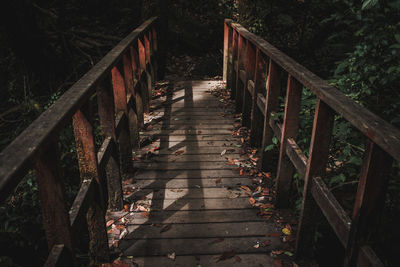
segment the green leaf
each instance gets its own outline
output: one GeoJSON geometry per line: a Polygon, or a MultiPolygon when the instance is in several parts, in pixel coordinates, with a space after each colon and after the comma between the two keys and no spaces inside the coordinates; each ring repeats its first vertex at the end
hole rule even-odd
{"type": "Polygon", "coordinates": [[[379,1],[377,0],[365,0],[363,1],[362,10],[364,10],[369,9],[373,7],[378,4],[379,1]]]}
{"type": "Polygon", "coordinates": [[[266,152],[272,150],[274,148],[274,144],[271,144],[267,146],[264,150],[266,152]]]}
{"type": "Polygon", "coordinates": [[[278,144],[278,139],[275,137],[273,137],[272,140],[273,144],[276,144],[274,145],[278,144]]]}

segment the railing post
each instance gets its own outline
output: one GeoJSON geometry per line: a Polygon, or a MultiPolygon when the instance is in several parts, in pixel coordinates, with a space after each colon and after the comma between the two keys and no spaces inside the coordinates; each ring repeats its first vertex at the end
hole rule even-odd
{"type": "Polygon", "coordinates": [[[134,75],[134,88],[132,94],[135,97],[136,111],[138,122],[138,127],[140,128],[144,127],[144,120],[143,99],[143,95],[144,95],[142,91],[143,85],[142,85],[140,68],[139,63],[139,57],[137,51],[137,46],[131,46],[130,48],[130,52],[132,68],[134,75]]]}
{"type": "Polygon", "coordinates": [[[65,195],[64,186],[60,171],[59,161],[60,157],[58,142],[54,140],[47,144],[47,145],[40,154],[38,159],[35,164],[34,168],[36,173],[43,218],[43,222],[49,251],[57,244],[64,244],[65,248],[68,249],[71,254],[74,255],[74,241],[71,233],[70,220],[67,209],[65,195]]]}
{"type": "MultiPolygon", "coordinates": [[[[125,177],[129,176],[132,172],[133,165],[132,164],[132,150],[129,131],[129,122],[125,121],[121,127],[118,138],[118,143],[120,155],[120,166],[122,175],[125,177]]],[[[126,118],[128,118],[127,96],[126,92],[124,79],[120,71],[116,65],[111,72],[112,78],[112,82],[114,97],[115,114],[123,113],[126,118]]]]}
{"type": "Polygon", "coordinates": [[[276,182],[276,205],[281,208],[287,208],[289,205],[291,184],[294,172],[294,167],[286,153],[287,138],[296,138],[298,132],[299,122],[299,113],[301,108],[302,86],[298,81],[289,74],[288,79],[286,99],[285,108],[284,119],[282,127],[282,134],[280,140],[280,150],[276,182]]]}
{"type": "Polygon", "coordinates": [[[122,58],[124,71],[124,78],[125,84],[126,100],[128,104],[127,109],[128,122],[129,126],[130,142],[133,148],[138,147],[139,143],[138,117],[136,113],[136,107],[134,89],[134,75],[132,67],[131,58],[128,51],[122,58]]]}
{"type": "Polygon", "coordinates": [[[252,101],[251,120],[251,128],[250,139],[251,145],[255,147],[259,147],[262,141],[263,125],[263,119],[264,115],[257,106],[257,102],[258,94],[263,92],[265,89],[265,81],[267,64],[264,57],[263,53],[258,49],[256,51],[256,59],[254,79],[254,85],[252,101]]]}
{"type": "Polygon", "coordinates": [[[236,88],[236,84],[238,65],[238,34],[236,30],[232,29],[233,30],[232,45],[232,67],[233,65],[232,74],[231,93],[230,97],[232,98],[230,99],[236,99],[237,90],[236,88]]]}
{"type": "Polygon", "coordinates": [[[231,88],[231,77],[232,59],[232,50],[231,52],[232,46],[232,28],[228,25],[226,20],[225,19],[224,26],[224,49],[223,54],[224,52],[223,63],[223,80],[226,84],[227,88],[231,88]]]}
{"type": "Polygon", "coordinates": [[[141,90],[144,102],[144,112],[149,112],[150,101],[152,96],[148,93],[152,90],[148,88],[151,87],[151,79],[149,82],[149,78],[148,75],[146,71],[146,56],[145,47],[142,41],[138,37],[138,47],[139,61],[139,65],[141,70],[139,71],[140,75],[140,80],[142,84],[141,90]]]}
{"type": "Polygon", "coordinates": [[[246,79],[244,83],[243,92],[242,116],[242,125],[250,128],[251,124],[251,114],[253,101],[252,100],[252,96],[254,93],[254,88],[250,87],[249,81],[254,77],[255,69],[255,48],[251,42],[247,40],[246,45],[245,58],[246,56],[245,65],[246,79]]]}
{"type": "Polygon", "coordinates": [[[78,162],[80,171],[81,183],[85,183],[91,180],[96,183],[94,197],[88,210],[86,216],[90,241],[89,244],[89,253],[91,261],[91,264],[97,264],[109,261],[109,256],[108,241],[105,226],[104,195],[99,177],[97,157],[94,142],[93,130],[91,125],[81,110],[78,110],[73,117],[73,124],[78,162]]]}
{"type": "Polygon", "coordinates": [[[153,67],[154,73],[154,81],[157,81],[158,79],[158,61],[157,63],[158,55],[158,48],[157,31],[155,26],[153,24],[153,26],[151,29],[151,52],[151,62],[153,67]]]}
{"type": "Polygon", "coordinates": [[[266,95],[264,118],[263,131],[263,136],[261,150],[261,169],[265,171],[270,164],[271,157],[271,153],[264,150],[267,146],[272,144],[273,131],[270,125],[271,113],[277,111],[279,104],[279,99],[280,89],[281,85],[278,73],[278,68],[275,62],[271,58],[269,61],[269,68],[266,89],[267,90],[266,95]]]}
{"type": "Polygon", "coordinates": [[[365,156],[362,167],[352,216],[352,222],[348,242],[346,247],[345,260],[344,266],[356,266],[356,262],[361,244],[368,242],[371,237],[376,235],[376,230],[379,225],[385,201],[385,195],[387,187],[388,177],[392,166],[393,158],[369,139],[367,140],[365,156]]]}
{"type": "Polygon", "coordinates": [[[122,184],[119,165],[119,161],[117,145],[117,140],[115,130],[115,114],[113,93],[110,87],[111,85],[110,81],[107,78],[107,82],[103,82],[96,88],[97,92],[98,111],[100,120],[100,124],[103,136],[104,136],[103,140],[107,137],[111,137],[113,149],[109,160],[107,163],[106,168],[108,199],[108,209],[114,211],[121,210],[123,206],[122,184]]]}
{"type": "Polygon", "coordinates": [[[148,87],[150,98],[151,100],[153,86],[155,82],[154,78],[154,70],[151,61],[151,49],[150,36],[150,32],[148,32],[143,34],[144,36],[145,49],[146,61],[146,68],[147,74],[149,77],[149,87],[148,87]]]}
{"type": "Polygon", "coordinates": [[[244,95],[245,81],[242,81],[241,76],[243,76],[242,73],[245,73],[244,69],[246,62],[245,51],[246,41],[239,33],[238,40],[238,60],[236,74],[236,84],[235,89],[236,87],[235,104],[235,111],[239,113],[242,112],[244,95]]]}
{"type": "Polygon", "coordinates": [[[312,245],[314,241],[316,216],[321,213],[311,193],[312,178],[316,176],[324,176],[326,169],[326,164],[328,159],[330,142],[331,138],[334,119],[334,111],[318,97],[315,111],[313,127],[309,154],[304,182],[304,187],[302,205],[296,243],[296,252],[300,255],[308,256],[312,254],[312,245]]]}

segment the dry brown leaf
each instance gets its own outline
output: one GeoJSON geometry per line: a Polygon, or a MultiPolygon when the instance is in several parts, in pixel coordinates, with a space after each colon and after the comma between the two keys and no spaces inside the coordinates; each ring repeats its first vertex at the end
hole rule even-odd
{"type": "Polygon", "coordinates": [[[281,233],[269,233],[268,232],[267,237],[280,237],[281,235],[281,233]]]}
{"type": "Polygon", "coordinates": [[[242,260],[239,256],[235,256],[234,259],[235,257],[235,261],[240,263],[242,260]]]}
{"type": "Polygon", "coordinates": [[[184,153],[186,151],[182,150],[179,150],[175,152],[175,155],[180,155],[184,153]]]}
{"type": "Polygon", "coordinates": [[[145,218],[149,218],[150,217],[150,213],[148,212],[141,212],[142,216],[147,217],[145,218]]]}
{"type": "Polygon", "coordinates": [[[160,233],[166,232],[167,231],[171,229],[172,225],[173,224],[169,224],[167,225],[166,225],[163,227],[162,228],[160,231],[160,233]]]}
{"type": "Polygon", "coordinates": [[[215,181],[216,186],[217,185],[221,183],[222,181],[222,179],[221,178],[217,178],[215,181]]]}
{"type": "Polygon", "coordinates": [[[160,149],[159,145],[158,147],[153,148],[153,151],[161,150],[160,149]]]}
{"type": "Polygon", "coordinates": [[[126,212],[129,212],[129,205],[128,204],[124,204],[123,210],[126,212]]]}
{"type": "Polygon", "coordinates": [[[221,255],[217,257],[217,262],[229,259],[235,256],[236,252],[233,250],[229,251],[226,251],[221,255]]]}
{"type": "Polygon", "coordinates": [[[251,192],[251,189],[248,187],[244,185],[242,185],[241,188],[249,192],[251,192]]]}
{"type": "Polygon", "coordinates": [[[254,206],[255,202],[256,202],[254,198],[250,198],[249,201],[252,206],[254,206]]]}

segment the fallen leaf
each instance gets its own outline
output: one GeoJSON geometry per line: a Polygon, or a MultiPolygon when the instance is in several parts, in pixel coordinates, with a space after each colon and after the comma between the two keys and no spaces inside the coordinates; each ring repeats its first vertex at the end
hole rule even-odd
{"type": "Polygon", "coordinates": [[[233,250],[229,251],[227,251],[223,252],[223,254],[217,257],[217,262],[229,259],[235,256],[236,252],[233,250]]]}
{"type": "Polygon", "coordinates": [[[225,155],[225,154],[227,151],[225,148],[221,153],[220,155],[222,156],[225,155]]]}
{"type": "Polygon", "coordinates": [[[125,212],[129,212],[129,205],[127,204],[125,204],[123,209],[125,212]]]}
{"type": "Polygon", "coordinates": [[[149,218],[150,217],[150,213],[148,212],[141,212],[142,216],[147,217],[145,218],[149,218]]]}
{"type": "Polygon", "coordinates": [[[280,259],[274,259],[274,267],[282,267],[282,260],[280,259]]]}
{"type": "Polygon", "coordinates": [[[167,231],[171,229],[172,225],[173,224],[168,224],[163,227],[162,228],[160,231],[160,233],[162,233],[167,231]]]}
{"type": "Polygon", "coordinates": [[[258,243],[253,246],[255,248],[259,248],[260,246],[260,244],[258,243]]]}
{"type": "Polygon", "coordinates": [[[172,253],[168,253],[167,256],[168,258],[174,261],[175,261],[176,255],[176,253],[174,252],[172,253]]]}
{"type": "Polygon", "coordinates": [[[272,250],[271,253],[273,255],[280,255],[284,253],[286,251],[282,250],[272,250]]]}
{"type": "Polygon", "coordinates": [[[290,229],[286,228],[283,228],[282,231],[283,234],[287,235],[291,235],[291,233],[290,229]]]}
{"type": "Polygon", "coordinates": [[[203,132],[199,130],[199,131],[196,132],[199,134],[201,134],[203,132]]]}
{"type": "Polygon", "coordinates": [[[158,147],[153,148],[153,151],[161,150],[160,149],[159,145],[158,147]]]}
{"type": "Polygon", "coordinates": [[[256,202],[254,198],[250,198],[249,201],[252,206],[254,206],[255,202],[256,202]]]}
{"type": "Polygon", "coordinates": [[[120,239],[124,238],[128,233],[128,231],[126,228],[120,233],[119,238],[120,239]]]}
{"type": "Polygon", "coordinates": [[[239,256],[235,256],[234,259],[235,257],[235,261],[240,263],[242,260],[239,256]]]}
{"type": "Polygon", "coordinates": [[[175,152],[175,155],[180,155],[184,153],[186,151],[182,150],[179,150],[175,152]]]}
{"type": "Polygon", "coordinates": [[[265,247],[270,245],[271,244],[271,240],[266,240],[260,244],[262,247],[265,247]]]}
{"type": "Polygon", "coordinates": [[[222,179],[221,178],[217,178],[215,181],[216,186],[217,185],[221,183],[222,181],[222,179]]]}
{"type": "Polygon", "coordinates": [[[269,233],[268,232],[267,237],[280,237],[281,235],[281,233],[269,233]]]}
{"type": "Polygon", "coordinates": [[[112,220],[109,220],[108,222],[107,220],[106,227],[112,226],[111,225],[116,221],[112,220]]]}
{"type": "Polygon", "coordinates": [[[249,192],[251,192],[251,189],[248,187],[244,185],[242,185],[241,188],[249,192]]]}

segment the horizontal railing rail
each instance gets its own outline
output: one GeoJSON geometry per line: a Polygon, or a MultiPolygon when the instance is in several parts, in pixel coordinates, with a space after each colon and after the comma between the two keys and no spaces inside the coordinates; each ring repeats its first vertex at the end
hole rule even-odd
{"type": "Polygon", "coordinates": [[[105,221],[105,209],[118,210],[122,209],[122,195],[121,176],[129,175],[132,171],[132,148],[139,145],[139,129],[144,125],[143,112],[149,111],[149,103],[157,71],[157,17],[148,20],[133,31],[117,45],[113,49],[31,124],[9,145],[0,154],[0,200],[5,202],[30,169],[35,169],[42,209],[43,220],[49,251],[47,266],[76,264],[75,251],[82,220],[87,220],[89,236],[89,256],[93,265],[109,261],[109,252],[105,221]],[[81,184],[72,206],[68,212],[64,195],[63,181],[60,171],[60,154],[58,142],[60,131],[71,124],[74,132],[81,184]],[[92,122],[95,118],[96,114],[100,122],[102,144],[99,150],[96,149],[92,122]],[[88,107],[94,95],[97,100],[97,113],[92,112],[88,107]]]}
{"type": "Polygon", "coordinates": [[[224,25],[224,64],[223,76],[228,88],[231,89],[231,98],[235,100],[236,111],[242,113],[242,123],[251,129],[250,140],[252,145],[261,147],[262,155],[260,163],[263,170],[271,159],[271,154],[263,148],[273,144],[272,140],[275,135],[280,143],[279,157],[276,182],[276,206],[285,207],[289,205],[292,177],[296,170],[305,180],[302,207],[296,243],[296,251],[298,255],[308,255],[312,246],[316,226],[314,218],[315,212],[321,210],[345,248],[344,266],[384,266],[363,238],[375,230],[379,216],[383,208],[388,175],[392,166],[393,160],[400,161],[400,131],[390,124],[357,103],[261,38],[228,18],[224,25]],[[350,218],[329,190],[321,178],[325,175],[335,114],[339,114],[349,122],[367,138],[367,143],[352,215],[350,218]],[[299,126],[302,93],[303,87],[311,91],[317,98],[308,158],[296,143],[299,126]],[[279,111],[279,99],[281,87],[280,69],[287,73],[288,78],[283,121],[276,119],[274,115],[279,111]]]}

